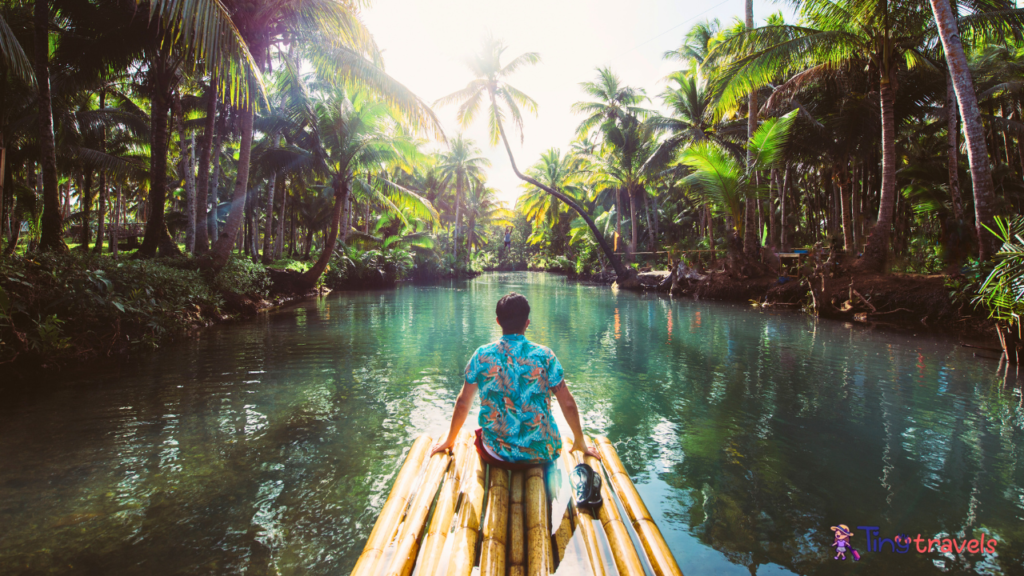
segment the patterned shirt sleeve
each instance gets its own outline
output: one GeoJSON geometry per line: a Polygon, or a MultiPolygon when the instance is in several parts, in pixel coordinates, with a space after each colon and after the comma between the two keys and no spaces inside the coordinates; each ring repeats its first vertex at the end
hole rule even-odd
{"type": "Polygon", "coordinates": [[[549,387],[548,391],[553,394],[565,386],[563,369],[559,361],[553,352],[549,350],[549,358],[547,366],[547,370],[549,387]]]}

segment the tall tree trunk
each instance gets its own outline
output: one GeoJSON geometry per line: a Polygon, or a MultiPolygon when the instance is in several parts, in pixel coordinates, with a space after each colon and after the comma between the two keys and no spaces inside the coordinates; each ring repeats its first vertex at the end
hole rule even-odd
{"type": "Polygon", "coordinates": [[[459,236],[459,225],[461,214],[461,200],[463,193],[463,178],[461,174],[456,176],[455,218],[453,228],[453,245],[452,249],[453,261],[457,262],[457,251],[459,236]]]}
{"type": "Polygon", "coordinates": [[[777,168],[772,168],[770,175],[768,205],[767,203],[768,244],[777,249],[777,230],[775,205],[780,192],[779,183],[779,176],[777,168]]]}
{"type": "Polygon", "coordinates": [[[629,201],[630,213],[631,238],[630,247],[630,252],[634,254],[637,252],[638,238],[638,230],[636,212],[637,212],[635,199],[637,191],[627,188],[629,201]]]}
{"type": "Polygon", "coordinates": [[[111,254],[116,256],[119,252],[118,241],[118,234],[120,227],[121,220],[122,191],[120,183],[117,188],[117,193],[113,211],[113,217],[109,240],[110,244],[109,250],[111,254]]]}
{"type": "Polygon", "coordinates": [[[896,196],[895,183],[896,165],[894,103],[895,97],[893,88],[887,77],[880,82],[880,98],[882,121],[882,181],[877,222],[868,239],[863,256],[857,263],[857,268],[863,272],[881,272],[885,265],[889,249],[896,196]]]}
{"type": "Polygon", "coordinates": [[[86,169],[80,194],[81,211],[81,224],[80,243],[86,251],[88,250],[91,239],[91,215],[93,172],[91,169],[86,169]]]}
{"type": "Polygon", "coordinates": [[[351,195],[346,195],[343,210],[342,230],[340,231],[343,242],[347,242],[352,225],[351,221],[352,209],[352,200],[351,195]]]}
{"type": "Polygon", "coordinates": [[[648,196],[645,191],[643,195],[644,207],[647,223],[649,239],[648,251],[655,252],[655,240],[654,229],[651,218],[651,211],[648,196]]]}
{"type": "Polygon", "coordinates": [[[34,65],[37,88],[38,110],[38,138],[41,157],[40,162],[42,171],[43,191],[43,210],[41,228],[40,249],[44,251],[67,252],[67,247],[63,239],[63,217],[61,213],[53,123],[48,61],[49,57],[49,8],[47,0],[35,0],[34,9],[34,28],[35,60],[34,65]]]}
{"type": "Polygon", "coordinates": [[[8,239],[10,228],[10,215],[8,197],[8,189],[5,178],[6,174],[6,150],[4,146],[4,140],[3,131],[0,129],[0,253],[6,253],[3,244],[8,239]]]}
{"type": "Polygon", "coordinates": [[[197,226],[195,238],[195,254],[200,255],[206,253],[210,247],[209,213],[208,209],[210,182],[210,165],[217,114],[217,100],[216,88],[217,80],[215,76],[211,81],[206,93],[206,115],[203,134],[199,142],[198,173],[196,183],[196,213],[195,218],[197,226]]]}
{"type": "Polygon", "coordinates": [[[621,225],[621,189],[615,189],[615,209],[616,225],[615,250],[619,249],[618,243],[622,242],[621,225]]]}
{"type": "Polygon", "coordinates": [[[713,218],[710,205],[705,205],[705,209],[707,225],[709,248],[711,252],[710,260],[713,266],[717,263],[717,259],[714,234],[714,227],[713,218]]]}
{"type": "Polygon", "coordinates": [[[848,156],[843,159],[839,174],[839,189],[842,217],[842,227],[844,242],[844,248],[847,253],[853,253],[856,251],[853,231],[853,221],[851,197],[852,189],[852,185],[848,167],[849,165],[849,158],[848,156]]]}
{"type": "Polygon", "coordinates": [[[185,206],[184,213],[186,218],[185,245],[186,253],[195,254],[196,232],[196,206],[195,149],[195,142],[194,133],[187,139],[183,114],[181,107],[180,97],[176,95],[174,103],[174,111],[179,140],[179,172],[182,179],[185,193],[185,206]]]}
{"type": "MultiPolygon", "coordinates": [[[[105,170],[99,170],[99,187],[98,192],[99,206],[97,218],[97,233],[95,247],[95,252],[101,255],[105,236],[105,221],[107,216],[108,202],[108,195],[106,175],[105,170]]],[[[106,129],[102,126],[100,140],[100,151],[106,153],[106,129]]],[[[99,109],[105,109],[105,91],[101,89],[99,97],[99,109]]]]}
{"type": "Polygon", "coordinates": [[[332,218],[323,249],[320,256],[314,266],[301,275],[301,281],[309,288],[313,288],[325,270],[333,254],[338,236],[342,210],[349,192],[348,181],[337,176],[333,182],[334,194],[334,205],[332,209],[332,218]]]}
{"type": "Polygon", "coordinates": [[[995,191],[984,136],[984,130],[971,75],[961,41],[957,31],[957,22],[948,0],[930,0],[947,61],[965,129],[965,136],[974,192],[976,229],[979,247],[979,259],[989,259],[995,248],[996,238],[985,230],[985,225],[994,229],[995,191]]]}
{"type": "Polygon", "coordinates": [[[786,251],[788,247],[787,240],[787,234],[788,224],[786,206],[787,202],[788,190],[790,179],[790,170],[787,163],[783,176],[782,186],[780,189],[780,243],[779,245],[780,251],[786,251]]]}
{"type": "Polygon", "coordinates": [[[165,213],[167,177],[168,133],[168,116],[171,104],[170,97],[173,74],[167,67],[168,55],[162,50],[153,63],[151,86],[151,127],[150,178],[150,190],[148,206],[150,213],[147,222],[143,242],[137,253],[138,257],[154,257],[158,250],[163,254],[176,254],[180,253],[170,236],[166,225],[165,213]]]}
{"type": "Polygon", "coordinates": [[[947,70],[946,79],[946,86],[947,140],[948,144],[947,157],[949,190],[954,217],[958,222],[963,220],[964,215],[959,183],[958,170],[959,135],[959,113],[956,95],[951,77],[947,70]]]}
{"type": "MultiPolygon", "coordinates": [[[[584,220],[592,232],[601,249],[609,259],[616,273],[618,280],[622,283],[632,279],[635,280],[633,275],[629,273],[608,245],[603,235],[597,227],[593,220],[575,201],[530,177],[523,174],[518,170],[500,118],[498,118],[497,123],[500,135],[508,155],[514,172],[519,179],[529,183],[545,191],[561,201],[577,212],[584,220]]],[[[492,109],[496,109],[496,102],[493,92],[490,96],[492,109]]]]}
{"type": "Polygon", "coordinates": [[[266,202],[262,262],[269,265],[273,260],[273,256],[274,220],[273,222],[275,191],[276,193],[277,172],[273,171],[267,185],[267,200],[266,202]]]}
{"type": "Polygon", "coordinates": [[[286,216],[287,212],[287,191],[285,185],[285,178],[282,177],[277,180],[275,190],[276,205],[278,211],[277,230],[274,237],[273,259],[278,260],[282,258],[283,254],[286,216]]]}
{"type": "Polygon", "coordinates": [[[236,235],[239,229],[242,219],[249,178],[251,150],[253,132],[254,102],[250,102],[247,107],[239,110],[241,138],[236,182],[232,197],[230,211],[224,229],[220,234],[212,249],[212,258],[211,265],[214,270],[220,270],[229,260],[236,235]]]}
{"type": "MultiPolygon", "coordinates": [[[[756,201],[752,194],[746,200],[744,220],[743,251],[748,258],[760,261],[759,255],[758,242],[754,210],[756,201]]],[[[755,91],[751,91],[748,97],[747,142],[749,142],[757,128],[758,116],[758,99],[755,91]]],[[[753,0],[745,0],[745,26],[748,30],[753,29],[753,0]]],[[[748,178],[753,178],[753,165],[754,159],[753,152],[748,145],[747,161],[748,178]]]]}

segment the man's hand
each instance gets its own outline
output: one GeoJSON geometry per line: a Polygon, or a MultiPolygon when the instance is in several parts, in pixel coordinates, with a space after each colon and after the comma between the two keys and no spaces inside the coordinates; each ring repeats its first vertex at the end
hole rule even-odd
{"type": "Polygon", "coordinates": [[[582,451],[585,456],[591,456],[601,461],[601,456],[596,448],[588,447],[586,446],[585,441],[581,438],[577,438],[574,442],[572,449],[572,451],[582,451]]]}
{"type": "Polygon", "coordinates": [[[454,444],[454,440],[446,439],[447,440],[436,442],[431,449],[430,456],[432,456],[437,453],[445,451],[451,448],[454,444]]]}

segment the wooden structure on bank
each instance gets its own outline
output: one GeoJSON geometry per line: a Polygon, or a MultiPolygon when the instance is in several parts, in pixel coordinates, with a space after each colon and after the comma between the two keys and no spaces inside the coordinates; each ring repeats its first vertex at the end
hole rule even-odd
{"type": "MultiPolygon", "coordinates": [[[[679,567],[609,440],[599,437],[595,443],[603,461],[587,456],[587,463],[602,475],[603,505],[595,510],[578,508],[570,501],[556,530],[552,528],[551,500],[542,466],[512,473],[482,464],[474,448],[472,433],[462,433],[451,452],[429,456],[432,439],[423,435],[414,442],[396,478],[391,491],[351,575],[356,576],[469,576],[478,565],[480,576],[537,576],[557,573],[573,541],[579,557],[561,573],[591,573],[600,576],[633,575],[682,576],[679,567]]],[[[582,453],[568,451],[573,442],[565,438],[558,466],[563,477],[581,460],[582,453]]],[[[588,445],[596,446],[588,437],[588,445]]]]}

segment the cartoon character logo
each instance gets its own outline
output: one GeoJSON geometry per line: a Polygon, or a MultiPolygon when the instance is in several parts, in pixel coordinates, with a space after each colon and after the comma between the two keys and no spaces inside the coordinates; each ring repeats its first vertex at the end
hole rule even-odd
{"type": "Polygon", "coordinates": [[[851,547],[850,540],[853,535],[846,524],[840,524],[837,526],[832,526],[831,529],[834,533],[834,540],[832,547],[836,548],[836,554],[834,559],[839,560],[845,560],[848,551],[853,557],[854,561],[859,561],[860,557],[859,553],[851,547]]]}

